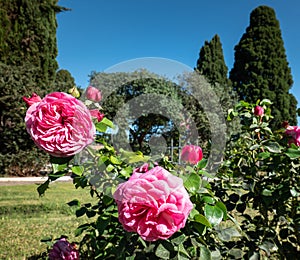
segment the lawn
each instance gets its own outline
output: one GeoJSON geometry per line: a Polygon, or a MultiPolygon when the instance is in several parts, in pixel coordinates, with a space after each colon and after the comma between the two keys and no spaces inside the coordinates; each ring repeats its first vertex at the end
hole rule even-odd
{"type": "Polygon", "coordinates": [[[46,244],[41,242],[41,239],[48,237],[58,238],[62,235],[67,235],[69,241],[78,241],[81,239],[74,236],[74,231],[77,226],[87,221],[86,217],[76,218],[74,208],[70,208],[66,203],[74,199],[77,199],[82,202],[91,202],[96,200],[90,197],[88,189],[75,189],[72,183],[52,183],[50,188],[43,197],[40,198],[36,190],[37,185],[33,184],[28,185],[0,186],[0,259],[34,259],[34,256],[44,252],[47,248],[46,244]]]}

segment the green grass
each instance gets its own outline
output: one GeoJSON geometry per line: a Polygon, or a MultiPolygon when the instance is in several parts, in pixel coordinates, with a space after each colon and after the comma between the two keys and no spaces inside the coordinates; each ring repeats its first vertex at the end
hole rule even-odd
{"type": "Polygon", "coordinates": [[[88,221],[86,217],[76,218],[74,208],[70,208],[66,203],[76,198],[81,202],[92,202],[97,200],[90,197],[88,189],[75,189],[72,183],[52,183],[50,188],[43,197],[40,198],[36,190],[37,185],[26,185],[4,186],[0,186],[0,259],[27,259],[46,251],[47,245],[40,240],[46,237],[58,238],[62,235],[67,235],[70,242],[81,240],[73,235],[77,226],[88,221]]]}

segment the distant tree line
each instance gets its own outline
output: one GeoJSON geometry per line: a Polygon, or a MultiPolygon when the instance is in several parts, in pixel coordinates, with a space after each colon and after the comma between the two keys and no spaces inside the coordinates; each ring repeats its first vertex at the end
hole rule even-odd
{"type": "MultiPolygon", "coordinates": [[[[25,131],[24,120],[26,109],[25,105],[22,101],[22,96],[30,96],[33,91],[42,96],[52,91],[66,91],[75,85],[74,78],[67,70],[59,69],[56,59],[57,53],[56,31],[57,25],[56,14],[69,9],[57,5],[58,0],[43,0],[39,1],[31,0],[0,0],[0,85],[1,91],[0,104],[1,162],[0,167],[1,173],[23,175],[36,173],[47,161],[47,155],[37,150],[25,131]]],[[[205,41],[200,50],[194,71],[202,76],[201,82],[207,81],[215,92],[222,107],[222,117],[226,117],[228,109],[232,108],[239,100],[253,102],[267,98],[271,100],[274,118],[272,127],[279,127],[283,121],[288,121],[292,125],[297,124],[297,99],[289,92],[293,83],[291,72],[286,56],[284,45],[279,24],[273,9],[267,6],[259,6],[250,13],[250,23],[238,44],[234,47],[235,57],[233,68],[228,72],[228,68],[225,63],[221,41],[217,34],[209,41],[205,41]]],[[[115,115],[119,102],[125,103],[133,97],[148,93],[164,94],[182,104],[190,111],[199,133],[199,143],[207,146],[211,137],[207,115],[195,98],[189,97],[188,90],[167,80],[151,75],[147,81],[141,80],[126,81],[103,105],[104,112],[112,119],[115,115]]],[[[162,115],[155,115],[151,113],[143,115],[130,123],[132,127],[128,133],[132,148],[148,151],[151,136],[160,133],[168,142],[172,138],[178,141],[178,127],[173,121],[162,115]]],[[[113,75],[107,75],[103,73],[91,73],[91,83],[103,88],[105,81],[109,89],[113,75]]],[[[227,136],[237,133],[239,128],[239,122],[234,122],[227,126],[227,136]]],[[[186,81],[192,82],[194,78],[190,78],[186,81]]],[[[123,74],[123,79],[130,75],[123,74]]],[[[161,104],[162,108],[169,104],[161,104]]]]}

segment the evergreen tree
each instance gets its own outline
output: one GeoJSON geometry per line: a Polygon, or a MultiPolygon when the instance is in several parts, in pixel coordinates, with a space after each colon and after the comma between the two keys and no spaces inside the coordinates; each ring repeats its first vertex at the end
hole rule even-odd
{"type": "Polygon", "coordinates": [[[291,73],[285,52],[284,43],[281,34],[279,22],[276,18],[275,11],[271,8],[267,6],[259,6],[250,13],[250,24],[243,35],[239,42],[235,47],[235,60],[234,65],[230,73],[230,78],[238,94],[240,99],[253,103],[260,99],[268,98],[273,102],[272,113],[274,116],[272,127],[279,127],[284,120],[288,120],[291,125],[297,124],[296,113],[297,101],[293,95],[289,93],[293,82],[291,73]]]}
{"type": "Polygon", "coordinates": [[[0,57],[0,61],[7,65],[21,66],[27,63],[29,63],[39,68],[40,79],[41,83],[43,82],[47,85],[51,85],[55,78],[55,74],[58,67],[56,59],[57,53],[56,30],[57,26],[56,17],[56,13],[67,9],[57,6],[58,0],[9,0],[0,0],[0,57]]]}
{"type": "Polygon", "coordinates": [[[56,91],[68,92],[68,90],[75,86],[75,81],[73,77],[69,71],[64,69],[61,69],[57,71],[55,81],[55,85],[56,91]]]}
{"type": "Polygon", "coordinates": [[[228,73],[228,68],[225,63],[222,46],[220,39],[220,37],[216,34],[210,42],[205,41],[204,46],[200,49],[199,58],[197,61],[197,65],[196,70],[200,72],[200,74],[204,75],[208,82],[214,85],[216,84],[227,85],[229,84],[227,73],[228,73]]]}
{"type": "MultiPolygon", "coordinates": [[[[26,109],[25,103],[22,100],[22,96],[30,96],[34,92],[43,97],[50,92],[59,90],[54,83],[58,66],[56,59],[57,54],[56,33],[57,22],[56,21],[56,14],[61,11],[68,9],[57,6],[58,0],[0,0],[0,90],[1,94],[0,101],[0,132],[1,138],[0,142],[1,148],[0,159],[0,173],[21,175],[32,174],[38,174],[38,170],[45,164],[46,155],[42,151],[38,151],[26,132],[24,121],[26,109]]],[[[57,73],[59,78],[61,73],[57,73]]]]}
{"type": "MultiPolygon", "coordinates": [[[[195,70],[205,77],[206,80],[210,83],[219,99],[219,101],[223,109],[224,113],[224,117],[227,117],[228,110],[232,108],[237,102],[237,96],[234,90],[233,90],[231,82],[228,78],[228,68],[225,63],[221,41],[219,35],[215,34],[211,41],[205,41],[204,46],[201,47],[198,60],[197,61],[197,66],[195,70]]],[[[239,124],[237,121],[233,121],[228,127],[228,136],[236,133],[239,129],[239,124]]]]}

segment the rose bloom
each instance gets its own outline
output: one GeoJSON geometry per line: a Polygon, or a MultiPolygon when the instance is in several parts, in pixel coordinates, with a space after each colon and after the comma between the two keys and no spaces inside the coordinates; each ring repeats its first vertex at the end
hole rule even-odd
{"type": "Polygon", "coordinates": [[[293,138],[288,142],[290,143],[294,143],[295,145],[300,146],[300,127],[296,126],[287,126],[285,133],[293,138]]]}
{"type": "Polygon", "coordinates": [[[86,97],[90,100],[96,102],[100,102],[102,100],[102,96],[100,90],[99,90],[96,88],[92,86],[88,86],[86,90],[86,97]]]}
{"type": "Polygon", "coordinates": [[[264,108],[260,106],[256,106],[254,109],[254,115],[257,116],[261,116],[259,117],[263,116],[264,112],[264,108]]]}
{"type": "Polygon", "coordinates": [[[201,147],[193,145],[185,145],[182,149],[180,159],[181,157],[181,160],[189,163],[194,165],[201,161],[203,157],[203,153],[201,147]]]}
{"type": "Polygon", "coordinates": [[[158,165],[145,173],[140,173],[136,172],[130,177],[128,181],[120,184],[113,196],[118,206],[119,220],[126,231],[133,232],[137,232],[144,240],[151,241],[155,241],[159,239],[167,239],[180,229],[184,227],[189,214],[193,207],[188,194],[183,185],[182,179],[173,175],[158,165]]]}
{"type": "Polygon", "coordinates": [[[70,244],[65,238],[62,238],[56,242],[53,246],[48,255],[50,260],[79,260],[79,253],[74,243],[70,244]]]}
{"type": "Polygon", "coordinates": [[[85,105],[82,102],[70,95],[62,92],[55,92],[45,96],[40,102],[35,102],[28,108],[25,119],[26,129],[37,146],[51,155],[57,157],[66,157],[71,156],[79,152],[88,145],[93,142],[96,131],[89,111],[85,105]]]}

